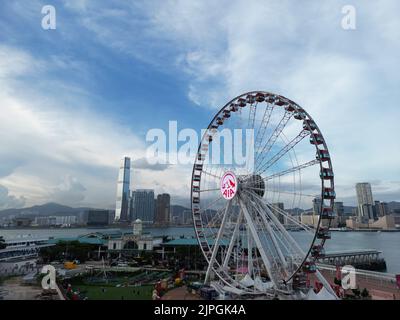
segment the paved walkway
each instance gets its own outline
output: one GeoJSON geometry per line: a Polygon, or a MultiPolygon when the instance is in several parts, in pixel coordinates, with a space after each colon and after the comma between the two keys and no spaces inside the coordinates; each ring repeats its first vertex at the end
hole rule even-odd
{"type": "Polygon", "coordinates": [[[22,285],[22,277],[15,277],[4,280],[0,287],[0,299],[7,300],[37,300],[38,295],[40,295],[42,291],[41,287],[26,285],[22,285]]]}
{"type": "MultiPolygon", "coordinates": [[[[396,282],[383,281],[378,279],[372,278],[367,278],[361,275],[356,277],[356,282],[358,286],[361,290],[365,288],[369,291],[372,296],[373,300],[400,300],[400,290],[397,286],[396,282]]],[[[321,270],[321,272],[327,279],[331,283],[333,283],[336,273],[331,271],[325,270],[321,270]]]]}
{"type": "Polygon", "coordinates": [[[186,286],[183,286],[169,291],[160,299],[163,300],[201,300],[201,298],[199,296],[188,292],[186,286]]]}

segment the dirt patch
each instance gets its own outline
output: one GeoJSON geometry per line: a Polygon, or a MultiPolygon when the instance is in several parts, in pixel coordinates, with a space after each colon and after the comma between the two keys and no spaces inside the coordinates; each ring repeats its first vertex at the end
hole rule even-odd
{"type": "Polygon", "coordinates": [[[40,287],[24,285],[21,277],[12,277],[14,278],[5,279],[2,283],[0,287],[0,299],[7,300],[37,300],[37,296],[41,294],[42,290],[40,287]]]}
{"type": "Polygon", "coordinates": [[[174,289],[173,289],[164,294],[161,299],[164,300],[202,300],[201,297],[200,297],[196,294],[189,293],[186,286],[184,286],[174,289]]]}

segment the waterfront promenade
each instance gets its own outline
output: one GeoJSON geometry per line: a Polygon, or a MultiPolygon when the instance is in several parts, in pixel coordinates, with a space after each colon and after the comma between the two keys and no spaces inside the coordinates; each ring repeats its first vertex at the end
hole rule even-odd
{"type": "MultiPolygon", "coordinates": [[[[356,274],[356,284],[361,291],[365,287],[369,292],[373,300],[400,300],[400,290],[397,285],[395,276],[390,274],[370,271],[361,270],[357,269],[356,274]]],[[[318,265],[321,272],[327,280],[332,284],[336,275],[336,267],[328,265],[318,265]]]]}

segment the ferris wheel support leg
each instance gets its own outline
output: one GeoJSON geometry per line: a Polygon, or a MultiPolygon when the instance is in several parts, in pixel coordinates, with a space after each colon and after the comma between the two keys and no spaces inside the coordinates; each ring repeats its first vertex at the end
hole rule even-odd
{"type": "Polygon", "coordinates": [[[242,198],[239,198],[239,202],[244,214],[246,220],[256,245],[261,255],[261,257],[267,270],[273,284],[275,288],[278,288],[277,284],[273,276],[271,263],[270,262],[265,251],[253,222],[245,204],[243,202],[242,198]]]}
{"type": "Polygon", "coordinates": [[[329,283],[326,279],[320,272],[318,269],[316,272],[316,276],[318,279],[323,285],[327,290],[330,293],[334,296],[337,301],[339,299],[329,283]]]}
{"type": "Polygon", "coordinates": [[[230,242],[228,249],[226,253],[223,265],[223,268],[226,268],[228,264],[233,248],[234,245],[237,237],[242,219],[243,215],[243,211],[241,209],[240,211],[237,223],[234,230],[233,235],[230,242]]]}
{"type": "Polygon", "coordinates": [[[263,221],[266,227],[268,232],[269,232],[274,245],[277,252],[282,265],[285,269],[286,270],[287,270],[288,266],[285,258],[283,254],[277,241],[277,239],[273,230],[271,227],[270,222],[268,222],[264,214],[258,210],[257,210],[263,221]]]}
{"type": "Polygon", "coordinates": [[[211,258],[210,258],[204,282],[205,284],[207,283],[210,276],[218,250],[219,246],[219,242],[224,230],[226,221],[227,221],[227,217],[230,210],[232,204],[232,200],[229,200],[226,207],[224,216],[223,217],[214,245],[211,258]]]}
{"type": "Polygon", "coordinates": [[[251,234],[251,232],[248,227],[247,234],[247,265],[248,273],[252,278],[253,268],[253,247],[252,240],[250,236],[251,234]]]}
{"type": "Polygon", "coordinates": [[[279,221],[277,217],[275,215],[270,209],[270,208],[261,201],[259,201],[259,203],[265,210],[268,216],[274,223],[289,242],[297,251],[297,252],[303,256],[305,256],[304,252],[293,238],[279,221]]]}

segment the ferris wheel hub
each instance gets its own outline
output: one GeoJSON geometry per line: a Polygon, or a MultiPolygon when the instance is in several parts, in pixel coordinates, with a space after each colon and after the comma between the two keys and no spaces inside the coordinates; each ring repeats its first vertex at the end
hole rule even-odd
{"type": "Polygon", "coordinates": [[[220,190],[222,195],[224,199],[229,200],[233,199],[237,193],[239,186],[239,182],[235,174],[231,171],[227,171],[222,177],[220,183],[220,190]]]}

